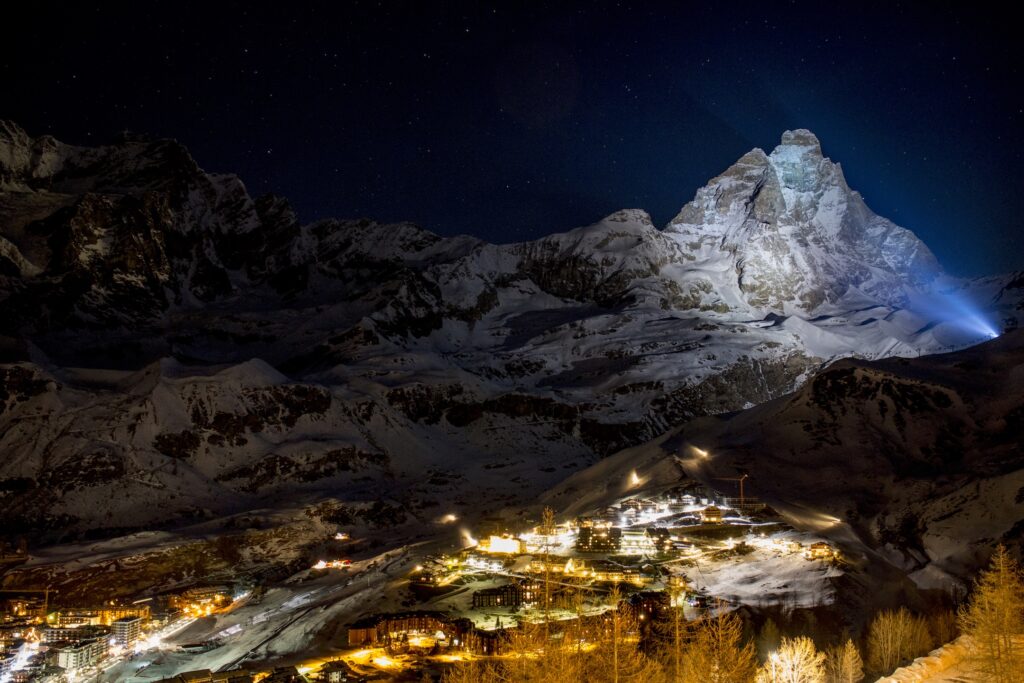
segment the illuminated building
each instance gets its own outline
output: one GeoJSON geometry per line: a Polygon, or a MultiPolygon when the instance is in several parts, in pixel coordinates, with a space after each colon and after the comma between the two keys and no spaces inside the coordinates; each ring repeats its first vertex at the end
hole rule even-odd
{"type": "Polygon", "coordinates": [[[652,538],[646,531],[632,530],[624,530],[621,535],[620,546],[620,552],[625,555],[649,555],[655,553],[656,548],[652,538]]]}
{"type": "Polygon", "coordinates": [[[217,586],[194,587],[186,590],[180,595],[180,598],[190,602],[215,601],[228,599],[231,594],[231,590],[226,586],[221,585],[217,586]]]}
{"type": "Polygon", "coordinates": [[[637,617],[644,620],[649,620],[655,617],[667,608],[671,606],[671,599],[668,593],[657,591],[643,591],[630,596],[625,602],[625,606],[637,617]]]}
{"type": "Polygon", "coordinates": [[[100,661],[107,653],[107,644],[101,639],[83,641],[79,643],[60,648],[57,653],[57,665],[68,671],[72,671],[93,665],[100,661]]]}
{"type": "Polygon", "coordinates": [[[630,501],[626,501],[632,503],[632,508],[635,509],[638,514],[643,514],[652,515],[664,511],[664,506],[650,499],[633,499],[630,501]]]}
{"type": "Polygon", "coordinates": [[[644,576],[637,568],[624,566],[612,562],[599,560],[592,563],[591,568],[586,574],[596,582],[616,584],[621,583],[629,583],[640,586],[650,582],[650,577],[644,576]]]}
{"type": "Polygon", "coordinates": [[[501,651],[504,631],[500,629],[492,631],[476,628],[469,618],[453,618],[442,612],[421,611],[377,615],[358,620],[348,629],[348,644],[353,647],[386,646],[399,641],[404,637],[425,636],[434,638],[439,644],[482,655],[493,655],[501,651]]]}
{"type": "Polygon", "coordinates": [[[130,648],[140,639],[143,619],[135,615],[134,617],[123,617],[116,620],[111,624],[113,638],[116,643],[122,647],[126,648],[130,648]]]}
{"type": "Polygon", "coordinates": [[[0,627],[0,652],[3,652],[6,648],[23,639],[26,631],[30,626],[24,623],[19,624],[6,624],[0,627]]]}
{"type": "Polygon", "coordinates": [[[0,601],[1,611],[10,617],[24,617],[41,618],[45,617],[47,605],[47,600],[43,597],[18,597],[4,601],[0,601]]]}
{"type": "Polygon", "coordinates": [[[124,618],[133,618],[137,617],[143,621],[148,621],[151,614],[151,609],[148,604],[138,603],[129,605],[111,604],[103,607],[99,610],[101,622],[100,623],[104,625],[112,625],[116,620],[124,618]]]}
{"type": "Polygon", "coordinates": [[[345,662],[338,660],[327,662],[318,672],[320,680],[324,683],[346,683],[350,681],[358,680],[357,675],[345,662]]]}
{"type": "Polygon", "coordinates": [[[417,611],[376,615],[358,620],[348,630],[348,645],[354,647],[373,646],[391,642],[410,635],[435,635],[440,633],[444,639],[454,643],[465,631],[468,620],[452,619],[444,613],[431,611],[417,611]]]}
{"type": "Polygon", "coordinates": [[[49,645],[56,645],[78,643],[85,640],[100,639],[105,639],[109,632],[107,628],[100,626],[82,626],[78,627],[47,627],[42,629],[41,634],[42,642],[49,645]]]}
{"type": "Polygon", "coordinates": [[[722,522],[723,518],[722,510],[718,507],[713,505],[709,505],[701,511],[701,519],[706,524],[717,524],[722,522]]]}
{"type": "Polygon", "coordinates": [[[548,572],[578,579],[586,579],[598,582],[613,583],[631,583],[638,586],[645,585],[651,581],[652,577],[642,574],[637,568],[605,560],[593,560],[588,563],[578,558],[570,558],[563,563],[561,558],[554,558],[546,564],[542,561],[536,559],[530,562],[525,571],[531,574],[538,575],[548,572]]]}
{"type": "MultiPolygon", "coordinates": [[[[21,667],[10,672],[12,683],[29,683],[33,681],[37,683],[46,679],[45,670],[46,670],[45,657],[38,654],[29,658],[21,667]]],[[[59,670],[52,668],[54,674],[58,674],[59,670]]],[[[59,677],[59,675],[52,677],[51,680],[59,677]]]]}
{"type": "Polygon", "coordinates": [[[110,625],[116,620],[127,617],[138,617],[144,620],[150,619],[150,606],[146,604],[123,605],[114,603],[96,607],[63,609],[57,612],[56,621],[59,626],[92,625],[110,625]]]}
{"type": "Polygon", "coordinates": [[[576,533],[576,526],[571,524],[564,524],[553,527],[549,533],[540,527],[535,527],[532,532],[523,534],[521,538],[524,544],[524,552],[529,553],[559,552],[572,546],[574,542],[576,533]]]}
{"type": "Polygon", "coordinates": [[[671,533],[668,529],[651,527],[646,530],[645,534],[650,540],[656,552],[663,554],[670,553],[674,548],[673,541],[671,533]]]}
{"type": "Polygon", "coordinates": [[[675,502],[670,504],[670,509],[674,511],[682,511],[689,507],[695,506],[697,503],[697,498],[691,494],[684,494],[678,498],[675,502]]]}
{"type": "Polygon", "coordinates": [[[536,582],[516,582],[493,588],[479,590],[474,592],[472,598],[472,604],[474,608],[487,607],[509,607],[533,604],[537,601],[542,589],[536,582]]]}
{"type": "Polygon", "coordinates": [[[585,563],[582,559],[574,558],[565,559],[560,557],[552,557],[546,562],[541,559],[536,558],[532,560],[525,569],[526,573],[537,574],[543,574],[547,572],[569,576],[585,576],[585,563]]]}
{"type": "Polygon", "coordinates": [[[210,613],[212,610],[231,602],[231,590],[225,586],[208,586],[191,588],[172,598],[168,603],[172,606],[186,611],[210,613]]]}
{"type": "Polygon", "coordinates": [[[619,552],[622,542],[622,529],[617,527],[601,526],[583,526],[578,530],[575,546],[576,550],[582,552],[619,552]]]}
{"type": "Polygon", "coordinates": [[[252,683],[253,676],[243,671],[237,670],[233,670],[225,672],[213,672],[208,669],[196,670],[183,672],[172,677],[155,682],[158,683],[252,683]]]}
{"type": "Polygon", "coordinates": [[[467,556],[465,562],[465,566],[475,569],[487,571],[501,571],[504,565],[502,560],[474,553],[467,556]]]}
{"type": "Polygon", "coordinates": [[[100,615],[97,611],[81,610],[69,610],[58,612],[56,621],[58,625],[62,627],[70,627],[96,625],[101,625],[101,619],[100,615]]]}
{"type": "Polygon", "coordinates": [[[826,542],[814,542],[805,552],[805,557],[809,560],[819,559],[824,560],[832,560],[835,556],[835,552],[831,545],[826,542]]]}
{"type": "Polygon", "coordinates": [[[479,551],[494,554],[520,554],[524,552],[523,544],[520,539],[507,536],[501,536],[491,535],[488,539],[481,541],[477,548],[479,551]]]}
{"type": "Polygon", "coordinates": [[[307,683],[295,666],[283,666],[277,667],[267,677],[263,679],[262,683],[307,683]]]}

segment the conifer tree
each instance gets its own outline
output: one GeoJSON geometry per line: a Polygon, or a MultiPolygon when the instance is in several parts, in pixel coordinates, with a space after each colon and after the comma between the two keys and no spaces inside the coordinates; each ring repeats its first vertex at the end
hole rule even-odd
{"type": "Polygon", "coordinates": [[[961,630],[971,638],[970,661],[972,666],[985,680],[994,683],[1009,683],[1024,680],[1024,579],[1020,566],[1009,554],[1003,545],[999,545],[993,555],[988,569],[982,572],[977,581],[969,604],[961,609],[959,619],[961,630]]]}
{"type": "Polygon", "coordinates": [[[757,641],[758,652],[759,658],[763,661],[767,659],[770,653],[778,649],[781,644],[781,634],[775,621],[769,616],[762,626],[758,634],[757,641]]]}
{"type": "Polygon", "coordinates": [[[743,625],[739,618],[731,613],[721,613],[716,616],[706,616],[693,624],[689,643],[684,652],[682,659],[681,675],[677,680],[683,683],[748,683],[754,678],[757,667],[756,657],[753,645],[748,641],[743,641],[743,625]]]}
{"type": "Polygon", "coordinates": [[[862,657],[852,639],[847,639],[845,643],[832,647],[827,651],[825,663],[826,673],[826,679],[828,683],[859,683],[864,677],[862,657]]]}
{"type": "Polygon", "coordinates": [[[621,603],[621,594],[616,587],[609,595],[610,608],[606,613],[595,639],[595,647],[585,658],[587,665],[585,676],[579,679],[599,683],[653,683],[660,675],[660,668],[655,660],[646,656],[639,647],[640,624],[633,612],[621,603]]]}

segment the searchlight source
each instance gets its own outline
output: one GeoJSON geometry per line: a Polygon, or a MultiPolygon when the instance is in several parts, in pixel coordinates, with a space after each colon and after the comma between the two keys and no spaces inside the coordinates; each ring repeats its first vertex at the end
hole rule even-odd
{"type": "Polygon", "coordinates": [[[930,319],[939,321],[978,341],[983,341],[1000,337],[999,325],[991,320],[989,315],[966,292],[951,290],[935,291],[915,298],[910,305],[912,309],[930,319]]]}

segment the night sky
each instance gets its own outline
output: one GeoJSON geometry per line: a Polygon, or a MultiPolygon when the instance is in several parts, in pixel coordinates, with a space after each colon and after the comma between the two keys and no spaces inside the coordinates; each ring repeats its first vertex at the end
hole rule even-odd
{"type": "Polygon", "coordinates": [[[98,7],[36,4],[7,23],[0,46],[0,117],[12,118],[34,135],[48,133],[72,143],[100,144],[124,129],[180,139],[207,171],[239,173],[254,195],[272,191],[290,198],[304,222],[328,216],[410,220],[442,234],[468,233],[499,242],[523,240],[593,222],[622,207],[645,208],[661,226],[707,181],[752,147],[772,148],[785,128],[810,127],[874,210],[919,234],[952,273],[973,275],[1024,268],[1021,236],[1024,102],[1017,21],[991,7],[844,3],[712,3],[699,7],[585,3],[578,11],[557,4],[331,3],[311,9],[280,1],[264,12],[238,4],[139,2],[98,7]]]}

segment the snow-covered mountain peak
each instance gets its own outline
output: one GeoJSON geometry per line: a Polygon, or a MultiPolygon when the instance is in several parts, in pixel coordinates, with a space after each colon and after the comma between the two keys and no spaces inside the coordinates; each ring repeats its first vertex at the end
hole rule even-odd
{"type": "Polygon", "coordinates": [[[0,190],[27,191],[44,189],[49,192],[73,195],[90,192],[127,194],[144,191],[170,189],[182,192],[192,191],[197,184],[207,184],[212,176],[206,176],[184,146],[172,139],[151,139],[127,132],[108,144],[95,147],[86,147],[67,144],[47,135],[32,138],[26,131],[13,122],[0,120],[0,190]]]}
{"type": "Polygon", "coordinates": [[[598,225],[612,223],[629,223],[638,224],[642,226],[653,226],[653,221],[649,213],[645,210],[637,208],[623,209],[612,214],[603,219],[598,225]]]}
{"type": "MultiPolygon", "coordinates": [[[[31,143],[31,139],[23,129],[14,122],[9,120],[0,119],[0,151],[8,153],[16,146],[28,145],[31,143]]],[[[0,157],[0,162],[6,162],[7,157],[0,157]]]]}
{"type": "Polygon", "coordinates": [[[806,129],[785,130],[781,137],[780,145],[774,151],[778,151],[782,148],[805,148],[807,152],[821,156],[821,147],[820,142],[816,135],[811,131],[806,129]]]}
{"type": "Polygon", "coordinates": [[[643,240],[656,236],[659,232],[648,213],[640,209],[622,209],[590,225],[581,227],[562,233],[554,233],[534,242],[524,243],[523,247],[545,242],[544,250],[557,250],[564,253],[573,252],[589,256],[602,252],[631,252],[643,240]]]}
{"type": "Polygon", "coordinates": [[[33,140],[22,128],[12,121],[0,119],[0,190],[26,191],[30,188],[25,184],[28,178],[44,174],[57,164],[55,162],[59,156],[58,143],[48,136],[33,140]]]}
{"type": "Polygon", "coordinates": [[[811,313],[825,306],[837,306],[844,297],[858,297],[864,293],[885,304],[900,305],[907,301],[912,289],[929,283],[942,272],[932,253],[914,234],[873,213],[846,182],[839,164],[822,155],[820,140],[807,129],[785,131],[780,144],[768,155],[754,148],[698,192],[665,229],[691,249],[696,261],[729,261],[744,300],[758,311],[811,313]]]}
{"type": "Polygon", "coordinates": [[[780,143],[771,153],[769,160],[776,173],[782,188],[799,192],[816,192],[821,193],[831,186],[836,186],[849,191],[838,165],[823,155],[819,139],[808,130],[799,129],[794,131],[786,131],[783,135],[780,143]]]}

